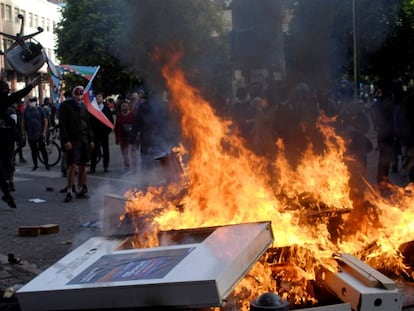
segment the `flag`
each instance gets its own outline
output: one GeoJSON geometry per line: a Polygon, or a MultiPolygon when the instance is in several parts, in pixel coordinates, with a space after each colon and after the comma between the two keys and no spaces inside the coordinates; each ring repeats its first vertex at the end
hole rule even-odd
{"type": "Polygon", "coordinates": [[[64,64],[59,66],[59,71],[62,73],[66,72],[70,72],[79,75],[83,77],[89,81],[93,79],[100,67],[98,66],[88,66],[72,65],[68,65],[64,64]]]}
{"type": "Polygon", "coordinates": [[[87,85],[84,90],[83,101],[87,107],[89,113],[90,113],[96,118],[107,126],[112,129],[114,129],[114,124],[106,117],[104,113],[100,110],[95,98],[94,92],[93,91],[92,82],[98,71],[100,67],[98,66],[99,67],[95,67],[95,71],[91,76],[87,85]]]}
{"type": "Polygon", "coordinates": [[[48,68],[47,72],[48,74],[48,79],[50,87],[51,92],[51,96],[54,102],[56,103],[58,102],[61,88],[61,80],[53,74],[49,67],[48,68]]]}

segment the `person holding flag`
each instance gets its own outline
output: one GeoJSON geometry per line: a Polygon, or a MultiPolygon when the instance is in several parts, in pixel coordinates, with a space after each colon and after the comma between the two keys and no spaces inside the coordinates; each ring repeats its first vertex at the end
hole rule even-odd
{"type": "Polygon", "coordinates": [[[61,104],[59,111],[59,122],[62,145],[67,154],[67,193],[64,202],[70,202],[75,194],[78,197],[85,197],[88,190],[87,185],[87,179],[86,164],[90,158],[90,152],[94,147],[92,130],[87,107],[83,101],[84,95],[84,88],[80,86],[73,87],[72,97],[61,104]],[[76,167],[78,167],[78,189],[74,195],[73,191],[76,167]]]}
{"type": "MultiPolygon", "coordinates": [[[[94,139],[94,143],[95,147],[92,151],[91,158],[90,169],[89,173],[95,173],[99,148],[103,147],[102,148],[103,163],[104,173],[109,172],[110,153],[109,148],[109,134],[111,133],[112,129],[106,125],[92,114],[91,113],[90,117],[94,139]]],[[[114,124],[112,113],[104,99],[103,93],[99,92],[95,95],[94,101],[98,108],[111,123],[114,124]]]]}

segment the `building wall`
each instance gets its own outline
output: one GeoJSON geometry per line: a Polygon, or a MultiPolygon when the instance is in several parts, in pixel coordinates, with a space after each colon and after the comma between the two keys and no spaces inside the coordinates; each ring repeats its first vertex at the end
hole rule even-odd
{"type": "MultiPolygon", "coordinates": [[[[34,40],[38,41],[43,47],[49,59],[55,64],[59,63],[54,51],[56,43],[56,37],[54,33],[54,29],[61,18],[60,6],[45,0],[0,0],[0,31],[7,34],[14,35],[20,32],[21,26],[21,20],[17,17],[19,13],[24,16],[24,22],[23,35],[27,35],[36,32],[38,27],[43,27],[43,32],[35,36],[34,40]]],[[[12,89],[20,86],[24,78],[12,73],[12,68],[5,63],[4,56],[0,56],[0,74],[4,77],[6,76],[12,85],[12,89]]],[[[1,41],[1,51],[7,50],[13,42],[13,40],[0,35],[1,41]]],[[[47,67],[45,64],[39,71],[46,74],[47,67]]],[[[38,91],[42,93],[43,89],[38,91]]]]}

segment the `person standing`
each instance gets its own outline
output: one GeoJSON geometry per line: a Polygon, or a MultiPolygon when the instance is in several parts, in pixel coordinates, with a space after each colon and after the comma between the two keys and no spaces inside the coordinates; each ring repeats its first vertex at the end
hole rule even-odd
{"type": "Polygon", "coordinates": [[[129,105],[125,100],[120,106],[120,112],[116,115],[115,130],[115,141],[117,145],[120,145],[121,152],[123,157],[124,167],[126,172],[131,169],[134,174],[137,168],[137,145],[136,141],[130,139],[130,135],[135,118],[135,114],[131,110],[129,105]]]}
{"type": "Polygon", "coordinates": [[[86,164],[89,160],[90,156],[90,150],[94,149],[93,134],[87,108],[82,100],[85,89],[81,86],[75,86],[72,91],[72,98],[64,101],[60,106],[59,111],[59,119],[60,133],[62,144],[67,154],[67,193],[64,202],[70,202],[73,197],[73,190],[76,167],[78,167],[78,188],[75,194],[77,198],[85,197],[87,193],[87,179],[86,164]]]}
{"type": "Polygon", "coordinates": [[[396,136],[396,132],[394,123],[395,111],[396,107],[395,100],[395,96],[391,86],[391,81],[385,80],[380,82],[381,96],[378,100],[377,104],[374,107],[374,125],[377,135],[378,157],[379,155],[377,170],[377,186],[381,194],[387,195],[389,188],[389,175],[392,162],[396,136]]]}
{"type": "Polygon", "coordinates": [[[23,148],[26,144],[26,139],[23,130],[22,125],[23,113],[25,109],[25,103],[22,99],[20,102],[16,103],[16,110],[17,122],[16,126],[17,126],[18,137],[16,141],[17,148],[16,153],[19,157],[19,162],[21,163],[25,163],[28,161],[24,158],[23,153],[23,148]]]}
{"type": "MultiPolygon", "coordinates": [[[[109,135],[112,130],[92,115],[90,115],[95,147],[92,151],[91,156],[90,173],[96,173],[96,164],[99,150],[102,148],[103,166],[105,172],[109,172],[110,153],[109,148],[109,135]]],[[[97,93],[95,97],[98,107],[110,122],[114,125],[114,121],[112,113],[110,109],[105,101],[102,93],[97,93]]]]}
{"type": "MultiPolygon", "coordinates": [[[[62,177],[67,178],[67,169],[66,152],[62,142],[61,143],[61,167],[62,177]]],[[[63,101],[70,100],[72,96],[72,93],[69,91],[65,91],[63,95],[64,99],[63,101]]],[[[62,191],[60,192],[65,193],[66,191],[66,186],[62,191]]],[[[57,116],[59,116],[59,110],[56,111],[57,116]]],[[[58,106],[60,107],[60,102],[58,106]]]]}
{"type": "Polygon", "coordinates": [[[40,77],[37,77],[24,88],[20,90],[10,94],[10,89],[8,84],[5,80],[0,80],[0,144],[2,147],[2,152],[0,152],[0,187],[3,193],[2,200],[6,202],[10,208],[16,208],[16,202],[10,192],[7,180],[8,173],[7,170],[13,158],[14,154],[15,135],[16,125],[8,112],[8,108],[14,103],[19,101],[33,89],[40,77]]]}
{"type": "Polygon", "coordinates": [[[43,108],[39,106],[37,97],[31,97],[29,100],[29,106],[25,110],[23,114],[22,128],[27,134],[27,138],[31,152],[33,164],[32,170],[36,170],[38,167],[38,152],[40,151],[45,161],[45,166],[48,171],[50,168],[48,164],[48,155],[46,150],[46,146],[45,142],[47,133],[48,125],[48,118],[47,114],[43,108]]]}

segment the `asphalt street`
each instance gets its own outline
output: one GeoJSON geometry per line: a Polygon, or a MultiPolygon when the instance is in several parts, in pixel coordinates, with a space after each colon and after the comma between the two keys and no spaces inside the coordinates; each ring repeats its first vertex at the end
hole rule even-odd
{"type": "MultiPolygon", "coordinates": [[[[98,165],[94,174],[88,174],[88,198],[82,199],[74,199],[68,203],[64,203],[65,194],[59,191],[66,186],[66,178],[62,177],[60,163],[48,171],[41,165],[37,170],[32,171],[33,164],[31,160],[29,146],[24,147],[24,153],[27,163],[17,163],[15,175],[15,185],[16,191],[12,193],[16,200],[17,205],[16,209],[9,208],[6,203],[0,200],[0,288],[2,292],[7,288],[22,285],[29,281],[40,272],[45,270],[67,254],[93,236],[102,235],[102,227],[101,214],[106,194],[124,195],[127,190],[135,188],[142,188],[144,184],[139,171],[134,174],[124,171],[122,157],[119,147],[114,142],[114,134],[110,133],[110,152],[111,158],[108,172],[104,173],[101,161],[98,165]],[[59,226],[59,233],[43,234],[31,237],[19,235],[19,228],[34,226],[54,224],[59,226]],[[9,263],[9,253],[20,263],[9,263]]],[[[160,176],[152,176],[156,179],[160,176]]]]}
{"type": "MultiPolygon", "coordinates": [[[[89,197],[85,199],[74,199],[68,203],[64,203],[65,194],[59,191],[66,186],[66,178],[62,177],[60,163],[48,171],[41,165],[37,170],[32,171],[33,164],[30,157],[30,150],[27,145],[24,149],[24,153],[27,163],[17,163],[15,175],[15,183],[16,191],[12,194],[16,199],[17,209],[9,208],[6,203],[0,200],[0,310],[20,310],[18,303],[13,291],[30,281],[41,272],[45,270],[92,237],[103,235],[101,214],[103,210],[105,196],[111,194],[122,196],[130,189],[138,188],[142,189],[149,184],[158,184],[165,181],[161,167],[151,176],[141,174],[139,170],[134,174],[124,171],[122,157],[119,147],[114,142],[114,133],[110,134],[110,149],[111,159],[108,172],[104,173],[102,162],[98,164],[95,174],[88,174],[89,197]],[[55,224],[59,226],[59,233],[43,234],[33,237],[19,236],[19,228],[39,225],[55,224]],[[9,255],[18,263],[9,262],[9,255]],[[5,297],[11,291],[11,298],[5,297]]],[[[375,181],[375,169],[377,161],[377,154],[375,150],[368,155],[367,179],[371,181],[375,181]]]]}

